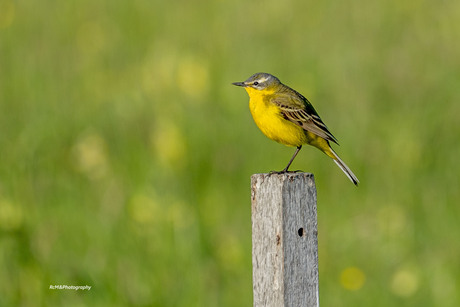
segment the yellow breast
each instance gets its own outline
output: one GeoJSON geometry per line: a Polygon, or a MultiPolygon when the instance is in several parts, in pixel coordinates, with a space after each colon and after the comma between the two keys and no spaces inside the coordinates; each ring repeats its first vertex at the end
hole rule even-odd
{"type": "Polygon", "coordinates": [[[272,93],[268,93],[255,90],[251,88],[246,88],[247,91],[250,97],[249,107],[254,120],[259,129],[269,138],[282,144],[289,146],[300,146],[308,141],[303,128],[283,118],[280,111],[279,107],[269,101],[269,98],[272,93]]]}

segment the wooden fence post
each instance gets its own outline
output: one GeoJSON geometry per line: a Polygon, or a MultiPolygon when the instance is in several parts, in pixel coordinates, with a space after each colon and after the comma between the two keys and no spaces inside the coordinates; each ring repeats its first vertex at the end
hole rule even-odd
{"type": "Polygon", "coordinates": [[[288,173],[286,174],[255,174],[251,177],[252,197],[252,247],[253,281],[254,307],[303,306],[319,306],[318,283],[318,257],[317,224],[316,191],[313,175],[308,173],[288,173]]]}

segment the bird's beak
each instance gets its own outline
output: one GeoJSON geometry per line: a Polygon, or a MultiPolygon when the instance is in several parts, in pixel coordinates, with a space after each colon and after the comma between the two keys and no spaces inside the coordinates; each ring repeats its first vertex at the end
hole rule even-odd
{"type": "Polygon", "coordinates": [[[231,83],[236,86],[246,87],[247,85],[244,83],[246,82],[233,82],[235,83],[231,83]]]}

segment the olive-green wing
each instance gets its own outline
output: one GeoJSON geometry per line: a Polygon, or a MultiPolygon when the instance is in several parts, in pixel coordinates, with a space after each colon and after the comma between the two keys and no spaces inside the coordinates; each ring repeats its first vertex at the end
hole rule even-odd
{"type": "Polygon", "coordinates": [[[327,127],[323,122],[310,102],[303,96],[299,93],[289,88],[290,91],[279,93],[271,97],[270,101],[280,107],[281,113],[285,119],[290,121],[300,126],[305,130],[309,131],[327,140],[338,144],[337,140],[331,133],[327,127]]]}

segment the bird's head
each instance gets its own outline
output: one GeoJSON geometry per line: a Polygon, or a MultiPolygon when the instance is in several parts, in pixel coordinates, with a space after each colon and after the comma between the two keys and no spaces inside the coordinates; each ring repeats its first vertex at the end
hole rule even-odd
{"type": "Polygon", "coordinates": [[[231,83],[234,85],[244,87],[249,94],[257,92],[261,93],[262,92],[272,92],[276,91],[281,84],[278,78],[270,74],[266,73],[256,73],[243,82],[239,82],[231,83]]]}

